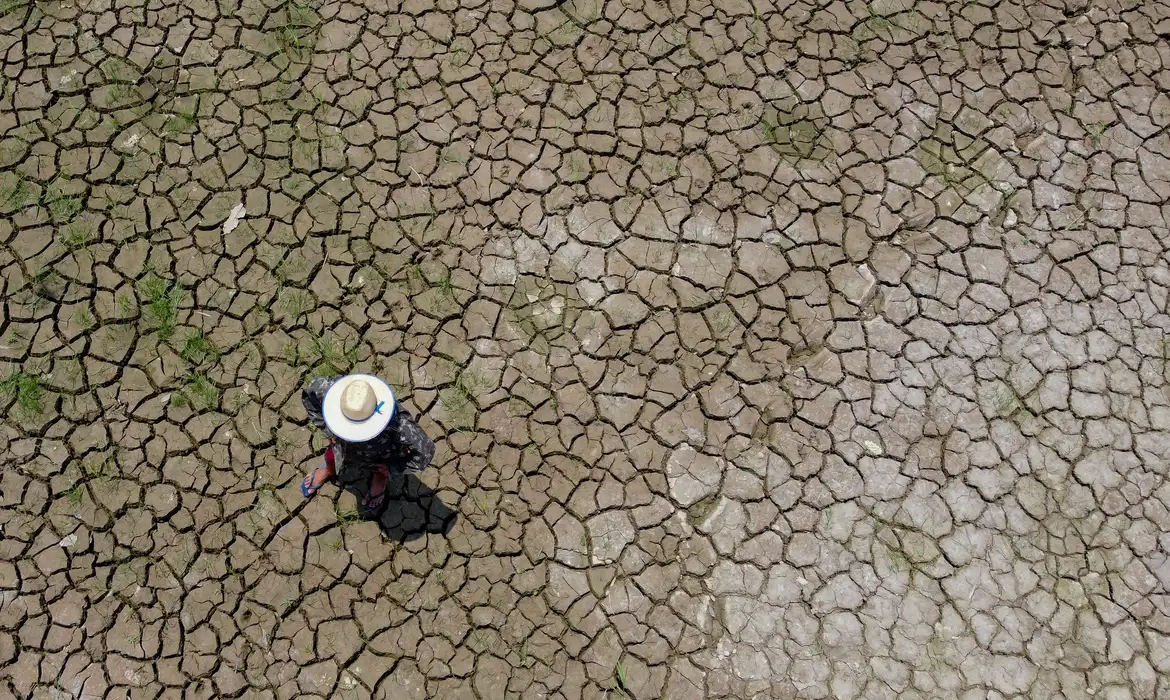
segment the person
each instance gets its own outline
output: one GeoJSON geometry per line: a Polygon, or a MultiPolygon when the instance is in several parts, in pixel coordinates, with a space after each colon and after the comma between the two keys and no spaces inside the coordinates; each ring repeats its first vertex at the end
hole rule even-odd
{"type": "Polygon", "coordinates": [[[391,389],[381,378],[364,374],[352,374],[340,378],[324,377],[313,379],[302,391],[302,400],[311,423],[325,431],[331,440],[324,454],[324,463],[306,476],[301,485],[302,494],[308,499],[328,481],[334,480],[339,470],[363,469],[371,471],[370,484],[362,505],[369,512],[383,504],[391,472],[398,474],[422,471],[433,458],[435,446],[404,408],[396,403],[391,389]]]}

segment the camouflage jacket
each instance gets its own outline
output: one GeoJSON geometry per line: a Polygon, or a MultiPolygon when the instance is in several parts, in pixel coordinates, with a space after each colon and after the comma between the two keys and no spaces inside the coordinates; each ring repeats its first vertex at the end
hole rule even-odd
{"type": "Polygon", "coordinates": [[[337,378],[331,377],[320,377],[311,381],[302,391],[302,400],[310,422],[323,430],[334,442],[334,455],[338,469],[347,468],[369,469],[384,464],[393,472],[418,472],[427,467],[434,455],[435,445],[425,434],[401,404],[396,403],[393,415],[385,430],[371,440],[364,442],[346,442],[333,435],[325,424],[322,407],[325,394],[337,378]]]}

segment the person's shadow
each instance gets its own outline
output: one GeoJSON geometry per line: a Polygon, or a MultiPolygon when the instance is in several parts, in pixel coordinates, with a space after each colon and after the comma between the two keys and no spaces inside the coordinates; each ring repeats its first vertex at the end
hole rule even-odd
{"type": "MultiPolygon", "coordinates": [[[[451,529],[457,518],[457,513],[449,508],[434,491],[423,483],[412,473],[396,474],[392,472],[382,505],[373,514],[363,514],[367,519],[376,520],[385,537],[400,542],[410,541],[429,533],[446,535],[451,529]]],[[[339,486],[355,495],[358,503],[362,503],[368,491],[370,483],[369,474],[359,470],[350,470],[351,478],[346,478],[344,469],[338,476],[339,486]]]]}

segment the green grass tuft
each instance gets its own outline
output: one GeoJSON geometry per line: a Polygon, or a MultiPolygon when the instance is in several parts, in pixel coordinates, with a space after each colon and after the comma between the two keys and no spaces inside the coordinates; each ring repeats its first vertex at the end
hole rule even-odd
{"type": "Polygon", "coordinates": [[[200,373],[192,376],[183,390],[181,395],[191,406],[205,410],[218,407],[219,399],[219,389],[204,374],[200,373]]]}
{"type": "Polygon", "coordinates": [[[360,346],[355,344],[352,348],[346,348],[344,340],[333,334],[327,332],[323,334],[310,336],[313,349],[319,357],[316,368],[328,373],[338,375],[347,373],[356,363],[360,346]]]}
{"type": "Polygon", "coordinates": [[[213,342],[207,338],[203,330],[195,330],[187,337],[180,351],[180,358],[193,365],[199,365],[210,359],[218,358],[218,351],[213,342]]]}
{"type": "Polygon", "coordinates": [[[75,507],[80,505],[84,497],[84,487],[80,485],[77,485],[67,493],[67,499],[70,506],[75,507]]]}
{"type": "Polygon", "coordinates": [[[278,304],[291,319],[295,320],[312,307],[312,297],[310,293],[305,290],[294,288],[282,288],[278,294],[278,304]]]}
{"type": "Polygon", "coordinates": [[[13,369],[5,380],[0,381],[0,393],[10,400],[15,399],[17,407],[27,415],[38,415],[43,412],[44,394],[39,378],[19,370],[13,369]]]}
{"type": "Polygon", "coordinates": [[[61,244],[69,250],[74,252],[86,249],[91,239],[91,231],[89,225],[81,221],[75,221],[67,225],[61,229],[59,234],[61,244]]]}
{"type": "Polygon", "coordinates": [[[0,206],[6,209],[22,210],[39,202],[36,183],[18,174],[15,178],[11,178],[4,184],[0,186],[0,206]]]}
{"type": "Polygon", "coordinates": [[[160,338],[167,338],[173,333],[177,320],[179,307],[185,295],[183,287],[176,281],[169,281],[156,276],[151,276],[141,281],[139,285],[139,292],[144,298],[143,306],[145,314],[153,325],[160,338]]]}
{"type": "Polygon", "coordinates": [[[54,222],[60,224],[69,224],[80,214],[84,207],[81,196],[67,194],[54,182],[45,191],[42,197],[41,203],[47,210],[54,222]]]}
{"type": "Polygon", "coordinates": [[[33,0],[0,0],[0,18],[6,17],[19,11],[25,10],[33,4],[33,0]]]}

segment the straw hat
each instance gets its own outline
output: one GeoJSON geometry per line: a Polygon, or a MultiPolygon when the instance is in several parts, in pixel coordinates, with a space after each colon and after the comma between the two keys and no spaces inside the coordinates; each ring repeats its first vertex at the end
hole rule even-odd
{"type": "Polygon", "coordinates": [[[347,442],[365,442],[380,434],[387,426],[394,412],[395,400],[390,387],[378,377],[364,374],[355,374],[341,377],[328,389],[323,402],[323,414],[328,429],[338,438],[347,442]]]}

